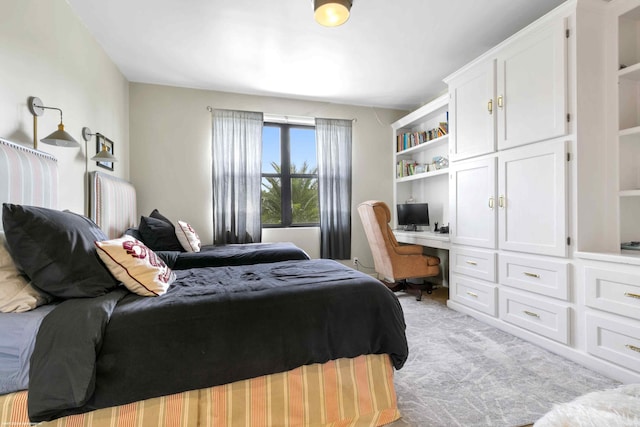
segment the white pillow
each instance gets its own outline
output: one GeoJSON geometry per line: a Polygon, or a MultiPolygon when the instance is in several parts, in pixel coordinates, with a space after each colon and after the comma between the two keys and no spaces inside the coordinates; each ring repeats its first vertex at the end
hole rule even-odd
{"type": "Polygon", "coordinates": [[[47,303],[49,299],[34,288],[18,270],[7,248],[4,232],[0,231],[0,312],[6,313],[11,312],[23,312],[31,310],[40,305],[47,303]]]}
{"type": "Polygon", "coordinates": [[[176,229],[176,235],[180,243],[187,252],[199,252],[201,248],[201,243],[200,239],[198,235],[192,227],[187,223],[183,221],[178,221],[176,229]]]}
{"type": "Polygon", "coordinates": [[[175,273],[150,249],[141,242],[128,234],[120,238],[104,241],[96,241],[97,253],[114,277],[119,280],[131,291],[142,296],[158,296],[164,294],[176,278],[175,273]]]}

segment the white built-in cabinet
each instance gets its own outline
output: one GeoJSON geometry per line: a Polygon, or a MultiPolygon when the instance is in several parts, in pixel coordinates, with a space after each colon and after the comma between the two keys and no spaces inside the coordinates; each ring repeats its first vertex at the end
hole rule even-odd
{"type": "Polygon", "coordinates": [[[564,141],[549,141],[498,152],[498,210],[499,249],[554,256],[566,257],[568,244],[566,207],[567,203],[566,178],[567,153],[564,141]]]}
{"type": "Polygon", "coordinates": [[[470,160],[452,163],[450,176],[451,222],[451,243],[493,249],[500,249],[555,256],[567,256],[566,182],[567,146],[561,141],[550,141],[498,152],[497,156],[491,156],[476,160],[470,160]]]}
{"type": "Polygon", "coordinates": [[[497,90],[496,94],[497,118],[497,148],[500,150],[558,137],[564,135],[567,129],[567,93],[566,82],[567,46],[566,19],[560,18],[547,24],[506,46],[497,53],[497,90]]]}
{"type": "MultiPolygon", "coordinates": [[[[606,147],[597,160],[606,163],[607,169],[595,176],[606,183],[604,196],[597,201],[606,200],[606,209],[603,215],[609,228],[601,240],[604,244],[593,243],[580,245],[580,251],[576,252],[577,275],[582,281],[585,305],[584,316],[587,353],[616,367],[621,367],[636,374],[635,382],[640,374],[640,251],[621,248],[622,243],[640,240],[640,0],[614,0],[607,4],[605,18],[605,81],[597,87],[605,87],[605,106],[604,113],[606,133],[603,138],[586,151],[587,155],[598,147],[606,147]]],[[[598,170],[596,163],[591,162],[591,170],[598,170]]],[[[579,209],[581,215],[587,209],[579,209]]],[[[578,187],[579,196],[582,190],[578,187]]]]}
{"type": "Polygon", "coordinates": [[[586,331],[587,337],[586,348],[588,353],[604,360],[640,373],[640,268],[617,264],[594,264],[584,267],[584,274],[586,289],[586,306],[591,309],[586,312],[586,331]]]}
{"type": "Polygon", "coordinates": [[[566,11],[546,18],[491,51],[445,80],[450,86],[452,132],[450,136],[450,204],[451,220],[450,307],[487,316],[506,328],[566,345],[571,342],[570,320],[572,309],[568,301],[570,282],[567,257],[570,240],[568,224],[568,178],[569,166],[567,69],[568,57],[567,24],[572,12],[566,11]],[[539,291],[553,285],[553,291],[547,294],[539,291]],[[503,273],[489,275],[488,270],[503,273]]]}
{"type": "Polygon", "coordinates": [[[450,131],[449,154],[452,161],[458,160],[490,153],[495,150],[496,130],[495,80],[495,60],[490,59],[474,65],[466,72],[448,81],[450,97],[450,131]]]}
{"type": "Polygon", "coordinates": [[[617,12],[613,18],[612,27],[617,28],[613,38],[617,46],[617,61],[610,65],[615,68],[616,78],[612,79],[612,83],[617,84],[616,94],[618,99],[618,119],[616,128],[618,141],[619,161],[619,184],[618,188],[619,204],[619,236],[620,242],[640,241],[640,180],[640,6],[635,2],[627,2],[616,3],[617,12]]]}
{"type": "Polygon", "coordinates": [[[394,136],[428,129],[444,119],[448,110],[449,134],[432,142],[400,150],[394,146],[394,165],[403,160],[427,163],[435,156],[449,152],[450,168],[424,171],[394,180],[394,203],[412,199],[433,203],[433,217],[450,221],[449,280],[449,306],[623,382],[640,382],[640,251],[620,250],[620,242],[640,241],[640,0],[569,0],[445,79],[449,89],[448,98],[441,97],[393,124],[394,136]]]}
{"type": "Polygon", "coordinates": [[[501,150],[535,142],[555,138],[566,134],[570,118],[567,114],[567,41],[567,24],[565,19],[558,19],[503,47],[491,55],[485,57],[446,80],[450,89],[451,125],[450,156],[453,161],[490,153],[496,149],[501,150]]]}
{"type": "Polygon", "coordinates": [[[620,251],[619,242],[640,240],[640,0],[570,0],[445,79],[450,93],[449,188],[451,231],[449,306],[626,383],[640,381],[640,251],[620,251]]]}
{"type": "Polygon", "coordinates": [[[450,214],[451,218],[450,237],[452,243],[477,247],[495,249],[497,241],[497,216],[496,183],[497,176],[496,163],[496,158],[492,156],[478,160],[457,162],[452,163],[450,175],[450,214]]]}

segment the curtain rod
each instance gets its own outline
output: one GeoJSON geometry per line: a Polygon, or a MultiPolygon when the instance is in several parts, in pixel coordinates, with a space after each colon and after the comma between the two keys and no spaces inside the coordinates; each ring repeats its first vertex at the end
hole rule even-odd
{"type": "MultiPolygon", "coordinates": [[[[263,113],[266,121],[282,122],[287,123],[306,123],[315,122],[316,117],[306,116],[301,116],[287,115],[277,114],[263,113]],[[267,116],[269,119],[268,121],[267,116]]],[[[206,108],[211,114],[214,110],[214,107],[208,106],[206,108]]],[[[357,122],[357,118],[352,118],[351,121],[355,123],[357,122]]],[[[335,119],[338,120],[350,120],[348,119],[335,119]]]]}

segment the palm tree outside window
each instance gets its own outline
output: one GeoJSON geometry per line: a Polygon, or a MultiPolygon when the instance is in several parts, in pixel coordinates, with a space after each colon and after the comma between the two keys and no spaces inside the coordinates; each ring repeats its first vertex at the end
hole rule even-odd
{"type": "Polygon", "coordinates": [[[317,156],[315,127],[311,126],[294,125],[277,123],[265,123],[263,129],[262,164],[261,209],[261,219],[263,227],[319,226],[320,218],[318,196],[317,156]]]}

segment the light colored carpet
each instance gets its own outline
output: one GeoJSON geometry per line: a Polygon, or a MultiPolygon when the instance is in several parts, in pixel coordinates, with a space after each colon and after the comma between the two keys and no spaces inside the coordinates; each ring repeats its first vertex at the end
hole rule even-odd
{"type": "Polygon", "coordinates": [[[552,409],[554,403],[568,402],[581,395],[592,391],[616,387],[619,383],[525,341],[483,323],[471,317],[452,310],[436,300],[428,299],[426,293],[419,303],[412,295],[397,293],[405,313],[409,346],[409,357],[404,367],[395,373],[395,384],[402,418],[390,425],[394,427],[465,426],[520,426],[534,422],[552,409]]]}

